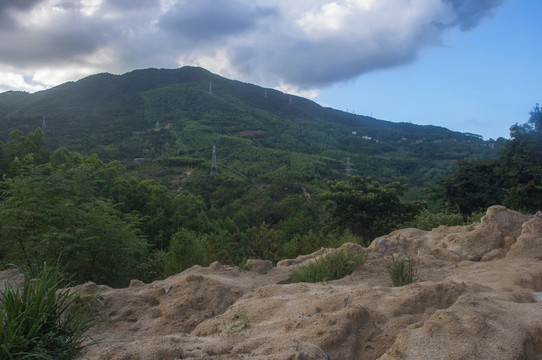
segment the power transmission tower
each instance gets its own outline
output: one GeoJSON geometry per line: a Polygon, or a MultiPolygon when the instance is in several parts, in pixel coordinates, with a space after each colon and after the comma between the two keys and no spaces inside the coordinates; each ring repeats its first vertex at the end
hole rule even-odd
{"type": "Polygon", "coordinates": [[[45,116],[43,116],[42,121],[42,131],[45,131],[46,127],[46,123],[45,116]]]}
{"type": "Polygon", "coordinates": [[[210,173],[212,175],[217,175],[218,173],[217,163],[216,158],[216,146],[214,145],[213,144],[212,161],[210,173]]]}
{"type": "Polygon", "coordinates": [[[212,83],[212,81],[210,81],[209,84],[209,95],[212,96],[213,96],[212,83]]]}

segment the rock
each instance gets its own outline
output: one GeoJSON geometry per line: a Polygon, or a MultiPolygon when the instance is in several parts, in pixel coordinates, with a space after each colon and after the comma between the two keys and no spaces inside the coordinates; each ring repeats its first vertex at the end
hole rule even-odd
{"type": "Polygon", "coordinates": [[[252,259],[248,259],[246,263],[247,267],[247,270],[262,274],[264,274],[268,272],[273,266],[271,261],[267,260],[252,259]]]}
{"type": "Polygon", "coordinates": [[[504,246],[509,249],[516,241],[516,238],[515,238],[511,236],[506,236],[503,238],[504,246]]]}
{"type": "Polygon", "coordinates": [[[20,270],[16,269],[7,269],[9,270],[0,271],[0,293],[9,283],[12,287],[17,288],[22,287],[25,279],[24,274],[20,270]]]}
{"type": "Polygon", "coordinates": [[[133,280],[130,281],[129,287],[140,287],[144,285],[145,285],[142,281],[133,279],[133,280]]]}
{"type": "Polygon", "coordinates": [[[494,249],[482,256],[481,261],[490,261],[503,257],[505,254],[504,250],[502,249],[494,249]]]}

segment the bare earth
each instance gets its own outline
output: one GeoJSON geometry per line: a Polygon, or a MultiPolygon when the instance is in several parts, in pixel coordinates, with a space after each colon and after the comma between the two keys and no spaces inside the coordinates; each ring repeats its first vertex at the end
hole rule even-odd
{"type": "MultiPolygon", "coordinates": [[[[354,252],[364,252],[367,262],[347,278],[331,282],[287,284],[290,273],[298,264],[336,250],[326,249],[292,260],[284,260],[274,267],[263,261],[251,261],[251,270],[244,270],[215,263],[207,268],[196,266],[164,280],[147,284],[134,280],[127,289],[115,289],[90,283],[77,287],[87,293],[96,293],[100,302],[98,313],[106,320],[92,330],[92,336],[101,342],[89,349],[82,359],[134,360],[183,359],[326,359],[324,352],[331,359],[542,359],[542,301],[542,266],[542,215],[526,216],[499,206],[490,207],[480,223],[459,227],[439,227],[430,232],[413,229],[400,230],[375,240],[367,250],[351,243],[343,246],[354,252]],[[413,257],[418,267],[420,281],[407,286],[392,289],[385,265],[392,257],[413,257]]],[[[16,273],[0,271],[0,281],[9,277],[13,282],[20,281],[16,273]]]]}

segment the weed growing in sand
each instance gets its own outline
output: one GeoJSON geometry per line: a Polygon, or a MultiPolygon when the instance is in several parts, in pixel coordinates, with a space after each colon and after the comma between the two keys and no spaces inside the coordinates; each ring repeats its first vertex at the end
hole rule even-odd
{"type": "Polygon", "coordinates": [[[224,332],[228,335],[239,332],[243,329],[247,328],[250,324],[250,320],[248,316],[245,314],[242,315],[237,317],[239,319],[229,324],[227,324],[224,322],[223,326],[224,332]]]}
{"type": "Polygon", "coordinates": [[[386,264],[386,268],[389,275],[392,281],[392,286],[397,287],[407,285],[413,283],[418,280],[418,276],[417,269],[414,262],[412,258],[395,259],[392,254],[392,261],[386,264]]]}
{"type": "Polygon", "coordinates": [[[84,333],[95,323],[92,319],[92,309],[89,303],[82,300],[78,294],[65,288],[69,282],[62,277],[58,266],[54,267],[44,266],[43,270],[32,280],[27,275],[21,289],[14,288],[9,284],[4,284],[0,290],[0,359],[27,359],[64,360],[76,358],[84,348],[93,343],[84,333]]]}
{"type": "Polygon", "coordinates": [[[291,278],[291,283],[302,282],[313,282],[329,281],[339,279],[351,274],[357,267],[361,266],[364,262],[363,254],[353,254],[349,251],[342,248],[341,250],[329,255],[320,257],[313,262],[297,267],[292,273],[291,278]]]}

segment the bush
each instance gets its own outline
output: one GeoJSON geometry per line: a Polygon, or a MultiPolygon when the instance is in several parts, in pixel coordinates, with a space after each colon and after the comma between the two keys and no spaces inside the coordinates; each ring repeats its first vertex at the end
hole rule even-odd
{"type": "Polygon", "coordinates": [[[0,359],[50,359],[60,360],[76,358],[82,350],[94,341],[84,334],[95,322],[91,319],[92,309],[89,303],[82,300],[78,294],[67,289],[63,289],[69,282],[62,277],[58,266],[54,267],[45,266],[33,281],[26,275],[22,289],[16,289],[6,283],[0,290],[0,359]]]}
{"type": "Polygon", "coordinates": [[[392,261],[386,265],[387,271],[391,278],[393,287],[397,287],[407,285],[413,283],[418,280],[417,268],[416,267],[413,258],[404,258],[400,260],[396,260],[392,255],[392,261]]]}
{"type": "Polygon", "coordinates": [[[357,267],[361,266],[364,262],[363,254],[352,254],[349,250],[341,249],[341,250],[329,255],[318,258],[313,262],[298,267],[292,272],[291,279],[291,283],[302,282],[312,282],[329,281],[339,279],[351,274],[357,267]]]}
{"type": "Polygon", "coordinates": [[[181,272],[194,265],[208,266],[209,262],[207,249],[209,242],[207,234],[200,234],[193,231],[182,228],[172,236],[170,243],[170,246],[164,257],[165,262],[164,267],[164,272],[165,276],[170,276],[181,272]]]}
{"type": "Polygon", "coordinates": [[[442,225],[451,226],[457,226],[468,225],[473,223],[479,221],[481,217],[485,215],[485,212],[476,212],[467,217],[459,213],[439,212],[432,212],[427,209],[410,221],[402,225],[402,227],[411,227],[423,230],[429,231],[442,225]]]}

